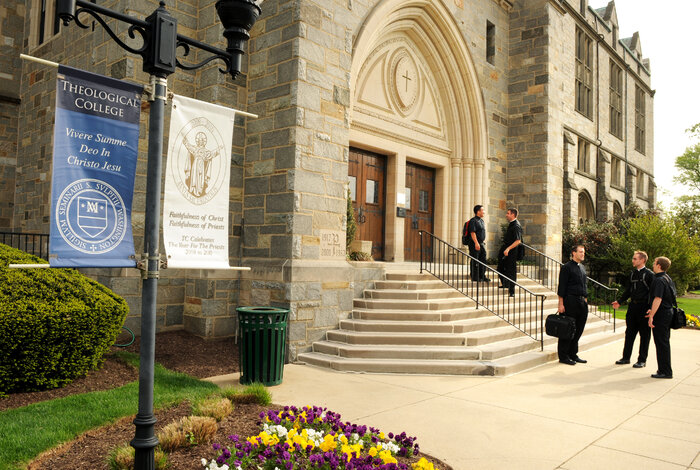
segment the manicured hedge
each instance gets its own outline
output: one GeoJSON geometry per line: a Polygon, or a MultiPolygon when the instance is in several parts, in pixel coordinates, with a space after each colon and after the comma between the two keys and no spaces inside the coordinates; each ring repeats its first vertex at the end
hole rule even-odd
{"type": "Polygon", "coordinates": [[[98,367],[120,331],[128,311],[126,302],[108,289],[72,269],[7,269],[9,263],[45,263],[45,261],[0,243],[0,395],[10,392],[43,390],[62,386],[98,367]]]}

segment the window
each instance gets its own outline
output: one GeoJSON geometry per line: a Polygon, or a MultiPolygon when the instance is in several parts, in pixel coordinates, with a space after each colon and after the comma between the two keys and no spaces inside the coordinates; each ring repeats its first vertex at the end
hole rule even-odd
{"type": "Polygon", "coordinates": [[[616,200],[613,204],[613,217],[616,219],[622,218],[623,212],[621,204],[617,201],[616,200]]]}
{"type": "Polygon", "coordinates": [[[592,71],[593,59],[593,43],[591,38],[580,29],[576,28],[576,58],[575,109],[590,119],[592,116],[592,79],[593,75],[592,71]]]}
{"type": "Polygon", "coordinates": [[[429,200],[429,195],[428,191],[423,190],[419,190],[419,211],[422,212],[428,212],[430,207],[429,200]]]}
{"type": "Polygon", "coordinates": [[[644,173],[640,170],[638,170],[637,177],[637,185],[636,190],[637,196],[641,198],[645,197],[645,177],[644,173]]]}
{"type": "Polygon", "coordinates": [[[494,65],[495,59],[495,25],[488,21],[486,23],[486,52],[487,62],[494,65]]]}
{"type": "Polygon", "coordinates": [[[580,13],[585,17],[586,14],[587,0],[580,0],[580,13]]]}
{"type": "Polygon", "coordinates": [[[645,153],[645,140],[646,136],[645,129],[646,126],[645,121],[645,105],[646,97],[644,92],[641,87],[635,84],[635,149],[641,153],[645,153]]]}
{"type": "Polygon", "coordinates": [[[576,169],[583,172],[590,173],[590,143],[583,139],[579,137],[578,142],[577,165],[576,169]]]}
{"type": "Polygon", "coordinates": [[[349,190],[351,201],[355,202],[356,201],[357,179],[355,176],[348,175],[349,181],[349,190]]]}
{"type": "Polygon", "coordinates": [[[43,44],[58,33],[60,29],[60,20],[55,14],[55,1],[49,0],[33,0],[31,3],[31,27],[30,47],[36,47],[43,44]]]}
{"type": "Polygon", "coordinates": [[[366,179],[366,196],[365,203],[370,204],[378,204],[379,200],[379,182],[371,179],[366,179]]]}
{"type": "Polygon", "coordinates": [[[614,157],[612,157],[611,162],[611,185],[621,187],[621,159],[614,157]]]}
{"type": "Polygon", "coordinates": [[[623,79],[623,70],[612,60],[610,60],[610,87],[609,91],[610,111],[610,123],[609,130],[611,134],[621,139],[623,134],[622,129],[622,101],[623,79]]]}
{"type": "Polygon", "coordinates": [[[578,214],[579,224],[582,224],[587,221],[595,220],[595,212],[592,200],[590,196],[587,192],[583,191],[579,193],[578,200],[578,214]]]}

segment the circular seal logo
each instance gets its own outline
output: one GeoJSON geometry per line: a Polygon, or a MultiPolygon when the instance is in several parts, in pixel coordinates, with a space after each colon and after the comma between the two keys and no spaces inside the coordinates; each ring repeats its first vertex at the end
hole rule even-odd
{"type": "Polygon", "coordinates": [[[187,123],[180,131],[175,138],[171,154],[173,158],[170,167],[176,186],[182,195],[191,203],[199,205],[204,204],[211,200],[221,188],[226,172],[225,165],[229,163],[228,154],[224,147],[223,138],[217,128],[206,117],[198,117],[187,123]]]}
{"type": "Polygon", "coordinates": [[[56,214],[55,219],[59,233],[65,242],[75,249],[83,253],[98,254],[109,252],[120,244],[126,234],[126,213],[122,197],[112,186],[100,180],[87,178],[74,181],[65,188],[60,195],[56,207],[56,214]]]}

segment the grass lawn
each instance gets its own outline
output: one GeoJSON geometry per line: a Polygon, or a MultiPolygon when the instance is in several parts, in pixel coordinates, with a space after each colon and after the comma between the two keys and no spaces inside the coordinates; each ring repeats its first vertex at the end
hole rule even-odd
{"type": "MultiPolygon", "coordinates": [[[[677,299],[678,306],[684,310],[688,314],[692,314],[696,315],[700,314],[700,299],[694,298],[683,298],[681,297],[677,299]]],[[[627,311],[627,305],[622,305],[616,312],[616,318],[620,319],[624,319],[627,311]]]]}
{"type": "MultiPolygon", "coordinates": [[[[23,407],[0,412],[0,469],[20,469],[27,462],[45,450],[71,440],[83,432],[115,421],[120,418],[135,414],[138,406],[138,381],[111,390],[74,395],[58,399],[36,403],[23,407]]],[[[187,375],[167,370],[156,363],[155,372],[154,408],[160,408],[179,403],[185,400],[194,402],[209,395],[219,389],[213,383],[201,381],[187,375]]],[[[138,355],[120,351],[118,355],[131,364],[138,365],[138,355]]]]}

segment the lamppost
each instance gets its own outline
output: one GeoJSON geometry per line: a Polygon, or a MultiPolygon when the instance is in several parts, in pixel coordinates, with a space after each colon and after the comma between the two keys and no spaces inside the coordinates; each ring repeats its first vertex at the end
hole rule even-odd
{"type": "Polygon", "coordinates": [[[148,147],[146,210],[145,217],[144,252],[147,258],[143,267],[141,335],[138,411],[135,420],[135,436],[131,443],[135,450],[135,470],[154,470],[154,449],[158,443],[154,433],[153,401],[157,281],[159,276],[159,239],[164,109],[167,92],[167,77],[175,71],[177,67],[187,70],[197,69],[216,59],[222,60],[226,66],[221,72],[230,74],[234,79],[240,73],[241,59],[244,44],[249,38],[249,32],[261,12],[260,7],[252,0],[218,0],[215,5],[220,20],[224,27],[224,36],[227,40],[227,50],[219,49],[177,33],[177,19],[166,10],[164,1],[160,1],[160,6],[143,21],[84,0],[56,0],[56,14],[67,27],[72,20],[81,28],[87,29],[91,25],[80,20],[81,14],[89,16],[102,25],[113,40],[122,48],[143,58],[143,70],[150,74],[151,84],[148,147]],[[131,25],[128,30],[129,37],[135,40],[137,32],[141,37],[142,45],[137,48],[128,45],[119,38],[102,17],[113,18],[131,25]],[[192,47],[211,53],[209,57],[194,65],[183,64],[177,57],[177,47],[183,48],[183,56],[187,56],[192,47]]]}

